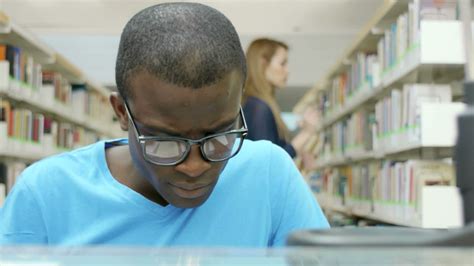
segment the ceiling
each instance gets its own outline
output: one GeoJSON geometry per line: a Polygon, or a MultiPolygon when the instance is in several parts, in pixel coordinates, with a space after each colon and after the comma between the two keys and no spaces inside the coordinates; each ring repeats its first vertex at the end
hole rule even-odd
{"type": "MultiPolygon", "coordinates": [[[[290,73],[287,89],[279,93],[284,105],[289,107],[331,67],[343,53],[357,34],[376,12],[384,0],[295,0],[281,1],[259,0],[221,0],[217,1],[198,1],[222,11],[234,24],[241,38],[244,50],[253,38],[264,36],[272,37],[288,43],[290,47],[289,67],[290,73]]],[[[148,6],[165,1],[135,0],[0,0],[0,6],[13,21],[34,33],[81,68],[94,80],[108,86],[114,86],[114,66],[120,32],[128,20],[138,11],[148,6]]]]}

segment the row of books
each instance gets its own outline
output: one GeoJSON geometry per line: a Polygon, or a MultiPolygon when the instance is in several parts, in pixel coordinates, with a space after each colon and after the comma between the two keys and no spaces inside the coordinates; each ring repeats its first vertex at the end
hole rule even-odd
{"type": "Polygon", "coordinates": [[[421,195],[421,189],[426,186],[451,186],[455,185],[454,170],[451,162],[440,160],[416,160],[398,161],[382,160],[323,170],[321,177],[321,191],[327,194],[340,197],[346,200],[350,199],[354,200],[418,206],[421,195]]]}
{"type": "Polygon", "coordinates": [[[43,98],[48,99],[50,98],[67,105],[71,104],[71,85],[69,81],[58,72],[45,70],[40,63],[35,62],[34,57],[21,48],[6,44],[0,44],[0,89],[7,90],[13,87],[13,89],[20,90],[25,94],[32,94],[36,91],[40,91],[40,94],[45,96],[43,98]]]}
{"type": "Polygon", "coordinates": [[[380,85],[381,81],[380,77],[381,75],[377,54],[373,53],[358,52],[354,60],[347,68],[345,72],[335,77],[332,81],[331,87],[320,95],[320,100],[319,105],[323,107],[322,112],[323,116],[327,116],[333,111],[344,106],[349,99],[356,94],[365,91],[370,90],[380,85]]]}
{"type": "Polygon", "coordinates": [[[112,123],[114,115],[107,98],[97,92],[89,90],[85,84],[73,84],[72,89],[72,109],[74,113],[94,119],[94,120],[104,124],[108,124],[112,123]]]}
{"type": "Polygon", "coordinates": [[[442,1],[424,0],[413,0],[408,5],[408,11],[402,14],[386,29],[382,38],[378,41],[377,48],[377,52],[379,63],[382,69],[382,73],[394,67],[408,52],[419,44],[420,28],[420,20],[455,20],[458,18],[457,11],[458,5],[457,0],[446,0],[442,1]]]}
{"type": "Polygon", "coordinates": [[[348,118],[338,122],[323,132],[319,133],[324,140],[323,151],[324,154],[344,154],[351,150],[357,149],[372,150],[373,145],[372,128],[375,123],[374,115],[373,111],[361,110],[350,115],[348,118]]]}
{"type": "Polygon", "coordinates": [[[391,23],[389,28],[385,30],[383,37],[378,42],[377,47],[377,51],[379,63],[383,71],[386,71],[393,67],[405,54],[411,48],[418,44],[419,40],[419,23],[418,16],[421,14],[416,10],[418,5],[412,2],[413,3],[409,3],[408,11],[399,16],[395,22],[391,23]]]}
{"type": "Polygon", "coordinates": [[[408,11],[402,14],[384,30],[384,33],[378,41],[376,50],[362,50],[354,54],[353,57],[348,59],[347,66],[345,70],[333,78],[329,88],[320,98],[320,106],[322,106],[322,113],[324,117],[344,105],[348,100],[356,94],[365,91],[373,89],[380,85],[383,79],[384,74],[391,71],[407,54],[419,44],[420,34],[420,20],[453,20],[457,19],[457,0],[438,1],[426,0],[414,0],[409,3],[408,11]]]}
{"type": "Polygon", "coordinates": [[[14,161],[10,161],[4,162],[0,161],[0,208],[1,208],[8,192],[9,192],[15,183],[17,178],[24,169],[26,168],[27,164],[23,162],[14,161]]]}
{"type": "Polygon", "coordinates": [[[412,227],[435,228],[441,228],[458,227],[462,225],[462,219],[461,200],[455,183],[454,170],[451,162],[444,160],[416,160],[398,161],[380,160],[329,169],[313,174],[310,179],[311,184],[318,197],[324,209],[367,218],[377,221],[412,227]]]}
{"type": "Polygon", "coordinates": [[[4,44],[0,44],[0,73],[7,73],[7,76],[3,75],[0,78],[0,86],[8,82],[8,77],[23,83],[26,84],[33,89],[39,89],[42,84],[42,66],[34,60],[33,56],[27,53],[23,50],[21,48],[10,45],[4,44]]]}
{"type": "MultiPolygon", "coordinates": [[[[94,121],[99,125],[107,125],[112,123],[114,115],[106,97],[98,92],[92,90],[85,84],[69,84],[59,73],[51,72],[43,72],[44,78],[44,83],[37,89],[32,89],[23,83],[7,78],[8,74],[4,72],[0,72],[0,80],[8,80],[2,85],[0,81],[0,96],[11,97],[17,100],[26,102],[40,109],[45,109],[69,118],[80,121],[94,121]]],[[[0,61],[0,66],[4,61],[0,61]]]]}
{"type": "Polygon", "coordinates": [[[59,72],[44,69],[41,65],[34,61],[33,57],[21,48],[6,44],[0,44],[0,91],[9,92],[15,95],[19,95],[23,98],[36,100],[43,103],[48,106],[60,106],[59,108],[68,112],[78,114],[78,116],[89,116],[106,123],[111,123],[113,116],[113,112],[109,106],[107,97],[90,89],[86,84],[73,84],[59,72]]]}
{"type": "Polygon", "coordinates": [[[26,108],[13,105],[7,100],[0,99],[0,148],[7,150],[10,143],[17,142],[23,142],[34,143],[50,147],[55,147],[65,149],[70,149],[89,144],[98,140],[100,136],[96,133],[70,123],[59,121],[50,116],[39,113],[26,108]]]}
{"type": "Polygon", "coordinates": [[[42,86],[39,90],[45,91],[47,97],[55,100],[66,105],[70,105],[72,101],[72,86],[70,82],[60,73],[52,71],[42,71],[42,86]]]}
{"type": "Polygon", "coordinates": [[[376,103],[375,108],[375,114],[377,126],[376,129],[376,135],[380,137],[400,130],[419,125],[421,117],[421,104],[426,102],[443,103],[452,101],[452,91],[450,85],[430,84],[405,84],[401,90],[396,88],[391,90],[390,95],[388,95],[376,103]]]}
{"type": "Polygon", "coordinates": [[[383,37],[377,42],[377,52],[379,63],[381,67],[382,73],[392,68],[412,49],[419,45],[420,39],[420,21],[425,20],[456,20],[458,17],[457,11],[458,5],[457,0],[446,0],[442,1],[426,0],[413,0],[408,5],[408,11],[399,15],[397,19],[391,23],[389,27],[385,29],[383,37]]]}
{"type": "Polygon", "coordinates": [[[358,150],[369,151],[373,150],[373,145],[374,141],[373,134],[373,129],[375,125],[375,116],[373,111],[362,110],[351,114],[349,117],[336,123],[332,126],[319,133],[319,137],[323,140],[322,148],[317,155],[319,157],[328,158],[350,154],[358,150]]]}
{"type": "Polygon", "coordinates": [[[406,133],[407,140],[411,142],[419,141],[420,135],[419,128],[421,123],[422,111],[422,105],[426,103],[450,103],[452,100],[452,94],[450,85],[436,84],[405,84],[402,89],[393,88],[391,92],[376,103],[374,109],[370,107],[366,109],[362,109],[351,114],[347,118],[340,121],[320,133],[320,137],[323,141],[322,155],[327,156],[342,154],[346,154],[352,150],[357,149],[365,151],[379,150],[391,146],[396,146],[400,138],[390,137],[397,134],[406,133]]]}
{"type": "Polygon", "coordinates": [[[63,77],[60,73],[43,69],[39,63],[34,62],[34,58],[30,55],[26,53],[20,48],[9,45],[0,45],[0,89],[7,90],[10,88],[20,90],[21,88],[23,94],[32,94],[36,91],[40,91],[40,94],[44,95],[45,99],[53,99],[64,104],[70,104],[72,100],[71,97],[71,85],[67,79],[63,77]],[[2,56],[2,51],[5,51],[5,57],[2,56]]]}

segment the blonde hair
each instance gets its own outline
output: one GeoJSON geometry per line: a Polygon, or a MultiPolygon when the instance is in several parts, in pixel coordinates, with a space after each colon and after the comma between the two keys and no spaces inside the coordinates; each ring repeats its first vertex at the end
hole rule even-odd
{"type": "Polygon", "coordinates": [[[252,96],[258,98],[266,103],[270,107],[276,122],[279,137],[288,141],[290,137],[289,131],[282,118],[280,113],[280,109],[275,98],[275,89],[265,77],[265,72],[278,48],[283,48],[288,51],[288,46],[282,42],[266,38],[262,38],[253,41],[249,46],[246,53],[247,67],[247,77],[244,89],[243,102],[245,102],[249,96],[252,96]]]}

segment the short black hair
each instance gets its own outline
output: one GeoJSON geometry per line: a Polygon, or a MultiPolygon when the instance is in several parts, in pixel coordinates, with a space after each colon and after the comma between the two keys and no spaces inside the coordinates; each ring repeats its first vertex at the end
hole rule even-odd
{"type": "Polygon", "coordinates": [[[131,18],[122,32],[116,63],[116,82],[118,90],[123,97],[131,97],[128,81],[131,76],[138,71],[144,70],[164,81],[184,87],[198,88],[216,83],[233,70],[241,70],[243,81],[246,77],[246,61],[239,37],[233,25],[222,13],[211,7],[196,3],[165,3],[149,7],[141,11],[131,18]]]}

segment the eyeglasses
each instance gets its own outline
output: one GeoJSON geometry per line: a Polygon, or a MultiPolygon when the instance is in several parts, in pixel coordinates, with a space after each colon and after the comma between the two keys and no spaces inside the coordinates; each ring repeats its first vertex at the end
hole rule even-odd
{"type": "Polygon", "coordinates": [[[140,143],[145,160],[155,165],[168,166],[177,165],[186,159],[191,149],[191,145],[199,145],[202,157],[207,161],[216,162],[224,161],[229,159],[236,155],[240,150],[248,131],[244,115],[241,106],[239,112],[242,128],[240,129],[235,129],[220,133],[210,135],[196,140],[179,137],[170,137],[144,136],[140,134],[137,126],[132,116],[127,103],[124,98],[125,108],[128,116],[133,126],[138,143],[140,143]]]}

